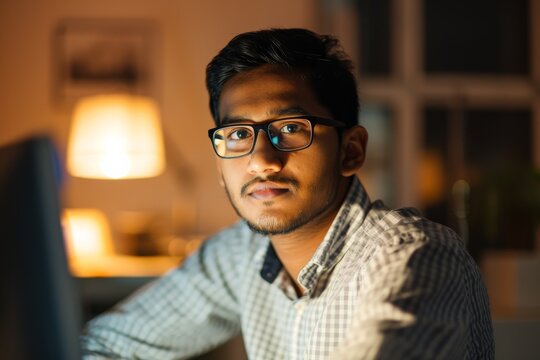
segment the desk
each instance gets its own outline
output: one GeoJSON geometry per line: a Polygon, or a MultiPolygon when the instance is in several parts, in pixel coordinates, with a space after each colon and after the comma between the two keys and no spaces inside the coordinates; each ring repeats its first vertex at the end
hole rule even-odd
{"type": "Polygon", "coordinates": [[[70,258],[69,263],[71,272],[75,277],[84,278],[132,277],[157,277],[174,268],[181,264],[183,258],[178,256],[139,256],[117,255],[109,255],[107,256],[98,256],[70,258]]]}

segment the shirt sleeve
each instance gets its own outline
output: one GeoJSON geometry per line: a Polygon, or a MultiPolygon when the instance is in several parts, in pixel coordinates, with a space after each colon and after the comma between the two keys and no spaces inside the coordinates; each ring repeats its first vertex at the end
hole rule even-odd
{"type": "Polygon", "coordinates": [[[236,289],[242,261],[235,257],[242,252],[236,251],[234,239],[226,239],[222,237],[206,241],[199,251],[186,260],[182,267],[174,270],[142,289],[125,301],[119,304],[110,311],[89,322],[81,337],[83,359],[181,359],[205,352],[221,344],[240,332],[238,301],[234,291],[236,289]]]}
{"type": "MultiPolygon", "coordinates": [[[[445,238],[443,234],[436,234],[436,242],[421,232],[404,234],[391,245],[386,244],[378,249],[368,263],[360,280],[363,288],[356,304],[356,310],[349,333],[332,359],[463,359],[467,357],[467,345],[476,334],[471,334],[473,328],[472,323],[476,321],[485,321],[485,329],[491,329],[487,299],[477,266],[461,246],[456,246],[460,241],[455,234],[445,238]],[[478,306],[486,306],[487,318],[478,320],[471,312],[471,300],[479,302],[478,306]],[[480,289],[473,289],[475,282],[479,285],[480,289]]],[[[493,359],[493,352],[488,352],[477,357],[484,359],[493,359]]]]}

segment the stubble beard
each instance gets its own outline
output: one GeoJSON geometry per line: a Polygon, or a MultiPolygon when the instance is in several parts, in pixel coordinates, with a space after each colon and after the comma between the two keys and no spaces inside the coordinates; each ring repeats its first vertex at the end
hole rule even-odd
{"type": "MultiPolygon", "coordinates": [[[[338,189],[338,176],[333,176],[332,180],[329,186],[330,193],[326,197],[325,201],[317,210],[310,207],[311,204],[305,204],[304,209],[301,209],[296,216],[286,219],[280,219],[275,216],[269,215],[263,215],[256,219],[256,222],[249,220],[240,210],[232,196],[225,180],[223,178],[224,188],[231,204],[236,213],[245,221],[250,229],[255,232],[264,235],[280,235],[289,234],[295,231],[310,222],[317,219],[321,215],[328,211],[332,207],[336,200],[338,189]]],[[[277,176],[270,176],[265,180],[280,182],[286,182],[292,184],[298,184],[297,180],[288,178],[284,178],[277,176]]],[[[319,194],[323,194],[322,190],[318,184],[309,186],[308,191],[315,197],[319,194]]],[[[263,206],[270,206],[272,202],[263,202],[263,206]]],[[[242,189],[248,188],[245,184],[242,189]]],[[[240,195],[244,197],[249,195],[240,195]]]]}

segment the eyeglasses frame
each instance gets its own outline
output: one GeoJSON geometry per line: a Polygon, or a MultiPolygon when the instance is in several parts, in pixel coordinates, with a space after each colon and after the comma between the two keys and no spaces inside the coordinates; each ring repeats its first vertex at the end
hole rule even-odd
{"type": "Polygon", "coordinates": [[[302,150],[309,147],[312,144],[314,131],[317,124],[339,128],[344,128],[348,126],[340,121],[316,116],[306,115],[296,116],[283,118],[273,119],[263,122],[252,124],[237,123],[221,125],[217,127],[208,130],[208,135],[212,143],[212,146],[217,156],[224,159],[231,159],[243,157],[252,154],[255,148],[259,131],[262,130],[266,133],[268,139],[273,148],[279,151],[286,152],[292,152],[302,150]],[[282,149],[278,147],[278,145],[273,143],[270,135],[269,128],[271,124],[277,121],[289,120],[293,120],[295,119],[304,119],[309,121],[311,127],[311,131],[309,143],[302,147],[293,149],[282,149]],[[219,154],[214,143],[216,132],[223,128],[230,127],[232,126],[244,126],[252,128],[254,132],[254,140],[251,148],[247,153],[237,156],[223,156],[219,154]]]}

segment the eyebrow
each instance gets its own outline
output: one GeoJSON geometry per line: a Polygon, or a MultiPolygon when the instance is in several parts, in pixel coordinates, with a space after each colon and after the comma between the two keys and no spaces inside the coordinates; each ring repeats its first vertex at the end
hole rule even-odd
{"type": "Polygon", "coordinates": [[[267,113],[271,116],[294,115],[309,115],[309,114],[306,110],[299,106],[291,106],[291,107],[272,109],[267,113]]]}
{"type": "MultiPolygon", "coordinates": [[[[303,108],[299,106],[289,106],[291,107],[279,108],[275,108],[271,109],[267,112],[268,116],[268,121],[274,117],[288,115],[309,115],[309,113],[303,108]]],[[[225,115],[222,119],[220,123],[222,125],[226,124],[244,122],[249,121],[253,121],[253,120],[243,116],[231,116],[225,115]]]]}

